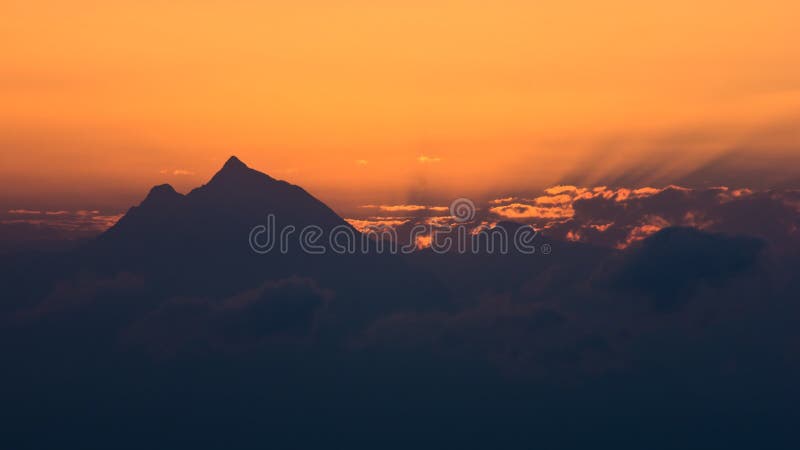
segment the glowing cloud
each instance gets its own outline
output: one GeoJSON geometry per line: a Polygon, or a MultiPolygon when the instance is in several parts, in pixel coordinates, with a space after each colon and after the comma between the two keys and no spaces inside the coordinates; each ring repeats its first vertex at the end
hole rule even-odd
{"type": "Polygon", "coordinates": [[[361,208],[366,208],[377,209],[388,212],[411,212],[428,210],[437,212],[448,211],[449,208],[445,206],[431,206],[412,204],[388,205],[376,205],[371,204],[367,205],[362,205],[361,208]]]}
{"type": "Polygon", "coordinates": [[[362,219],[347,218],[346,221],[360,232],[365,232],[371,230],[387,228],[391,228],[403,225],[409,221],[409,219],[390,219],[384,218],[362,219]]]}
{"type": "Polygon", "coordinates": [[[490,212],[499,216],[510,219],[531,219],[535,218],[546,219],[562,219],[571,218],[574,214],[574,210],[570,207],[543,207],[520,203],[511,203],[511,204],[500,206],[490,208],[490,212]]]}
{"type": "Polygon", "coordinates": [[[417,159],[419,163],[423,164],[438,163],[442,161],[442,159],[438,157],[431,157],[423,155],[422,155],[417,158],[417,159]]]}
{"type": "Polygon", "coordinates": [[[515,198],[517,197],[510,196],[509,197],[505,197],[491,200],[488,202],[491,204],[498,204],[509,203],[517,199],[515,198]]]}
{"type": "Polygon", "coordinates": [[[649,216],[644,218],[644,223],[632,229],[625,240],[625,241],[617,244],[617,248],[622,249],[628,247],[633,243],[642,240],[651,235],[671,225],[667,220],[659,216],[649,216]]]}

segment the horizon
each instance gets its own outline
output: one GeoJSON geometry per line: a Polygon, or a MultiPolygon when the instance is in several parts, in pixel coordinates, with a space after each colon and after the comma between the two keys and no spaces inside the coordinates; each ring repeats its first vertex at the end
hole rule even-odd
{"type": "MultiPolygon", "coordinates": [[[[585,242],[622,249],[639,242],[665,228],[673,226],[687,226],[714,231],[714,216],[709,210],[720,204],[743,198],[778,194],[790,205],[798,189],[768,189],[763,191],[717,185],[706,187],[690,188],[673,184],[660,187],[644,186],[633,188],[622,186],[579,186],[558,184],[527,195],[517,193],[493,198],[458,198],[398,204],[357,204],[342,208],[332,208],[340,218],[362,233],[391,233],[392,241],[404,244],[409,237],[418,250],[436,247],[435,230],[444,227],[467,227],[468,235],[496,227],[499,223],[512,223],[530,226],[540,234],[563,241],[585,242]],[[676,214],[663,206],[652,215],[632,215],[624,226],[611,220],[594,217],[575,218],[575,204],[601,198],[621,205],[631,200],[640,202],[658,199],[672,191],[698,197],[710,193],[716,198],[686,208],[684,217],[665,218],[676,214]],[[453,207],[461,201],[468,202],[472,216],[469,221],[458,221],[453,207]],[[400,236],[415,226],[425,227],[426,232],[419,236],[400,236]]],[[[58,210],[19,208],[0,211],[0,227],[5,226],[6,237],[1,242],[19,241],[24,245],[32,246],[39,242],[48,246],[52,241],[77,242],[95,238],[109,230],[128,213],[145,202],[154,192],[168,190],[182,198],[208,184],[224,172],[229,171],[233,177],[239,168],[266,175],[273,181],[286,182],[249,166],[235,155],[231,155],[213,176],[205,182],[180,192],[170,183],[154,185],[134,203],[122,210],[100,210],[96,209],[58,210]]]]}

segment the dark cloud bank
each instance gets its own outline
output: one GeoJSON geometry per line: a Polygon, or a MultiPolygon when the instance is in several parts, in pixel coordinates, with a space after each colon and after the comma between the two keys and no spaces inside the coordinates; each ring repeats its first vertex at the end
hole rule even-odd
{"type": "MultiPolygon", "coordinates": [[[[4,299],[0,313],[2,448],[470,448],[797,448],[799,348],[798,266],[800,249],[792,235],[798,213],[773,194],[751,197],[715,227],[667,226],[623,248],[540,236],[554,247],[550,255],[438,255],[426,250],[409,255],[253,255],[244,238],[248,226],[261,223],[264,205],[298,221],[310,217],[328,226],[343,222],[302,190],[250,171],[235,162],[207,185],[185,196],[160,187],[110,231],[76,250],[3,258],[0,281],[4,299]]],[[[587,213],[620,223],[633,207],[666,217],[687,199],[650,196],[647,204],[604,203],[592,197],[574,205],[575,218],[587,213]]]]}

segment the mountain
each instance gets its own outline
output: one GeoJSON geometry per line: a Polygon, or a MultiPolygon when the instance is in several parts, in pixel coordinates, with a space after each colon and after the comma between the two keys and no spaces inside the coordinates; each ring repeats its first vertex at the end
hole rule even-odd
{"type": "Polygon", "coordinates": [[[162,295],[230,295],[272,280],[300,277],[311,278],[321,286],[339,292],[340,306],[350,302],[351,312],[361,314],[378,305],[382,308],[392,304],[418,302],[422,309],[435,303],[424,299],[443,299],[447,296],[438,290],[434,296],[425,290],[438,289],[432,277],[409,265],[402,256],[367,251],[341,255],[330,250],[329,239],[332,229],[346,230],[355,242],[360,242],[362,235],[327,206],[300,187],[271,177],[249,167],[234,156],[205,184],[184,195],[177,192],[168,184],[153,187],[140,204],[130,209],[118,223],[76,253],[75,259],[91,271],[111,275],[122,272],[128,272],[142,276],[162,295]],[[266,218],[274,215],[275,239],[285,227],[295,227],[284,252],[278,241],[269,253],[259,254],[250,245],[251,229],[260,226],[273,226],[266,218]],[[326,254],[312,254],[300,248],[299,230],[313,225],[322,231],[317,243],[327,248],[326,254]]]}
{"type": "Polygon", "coordinates": [[[351,226],[328,207],[298,186],[271,177],[248,167],[233,155],[207,183],[183,196],[167,184],[155,186],[138,206],[132,207],[118,223],[103,234],[90,246],[94,253],[108,256],[113,253],[116,259],[122,258],[129,261],[156,255],[161,258],[166,251],[178,252],[177,257],[186,254],[206,254],[210,257],[230,256],[247,257],[252,254],[249,244],[250,231],[257,226],[266,224],[268,215],[274,215],[276,229],[292,225],[298,230],[313,224],[327,232],[338,226],[356,232],[351,226]]]}
{"type": "Polygon", "coordinates": [[[161,245],[165,237],[182,241],[181,236],[199,237],[212,244],[219,240],[246,238],[251,228],[259,224],[265,224],[267,214],[274,214],[278,225],[293,225],[299,228],[310,225],[316,225],[326,230],[339,226],[351,227],[328,207],[298,186],[274,178],[250,168],[233,155],[207,184],[193,190],[187,195],[179,194],[168,184],[153,187],[141,204],[130,209],[122,219],[97,240],[104,245],[112,246],[135,242],[137,248],[146,248],[153,243],[161,245]]]}

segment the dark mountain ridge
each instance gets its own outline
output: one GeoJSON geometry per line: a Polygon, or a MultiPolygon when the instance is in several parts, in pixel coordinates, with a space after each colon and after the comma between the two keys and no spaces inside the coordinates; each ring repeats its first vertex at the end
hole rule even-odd
{"type": "Polygon", "coordinates": [[[131,208],[117,224],[74,254],[78,265],[109,276],[123,271],[141,275],[162,295],[229,295],[258,286],[266,281],[298,277],[311,278],[321,286],[335,291],[343,308],[356,315],[367,313],[374,308],[384,309],[394,304],[418,304],[419,308],[437,307],[445,297],[434,278],[409,265],[403,257],[369,250],[345,255],[329,251],[324,254],[311,254],[300,248],[298,233],[306,226],[316,226],[322,231],[317,242],[329,250],[329,237],[332,229],[346,230],[356,240],[362,239],[362,235],[326,205],[299,187],[250,168],[234,156],[206,184],[182,195],[166,184],[153,187],[141,203],[131,208]],[[279,243],[266,254],[257,254],[250,245],[250,234],[254,227],[269,225],[267,215],[274,216],[275,237],[286,227],[294,227],[286,251],[281,251],[279,243]]]}

